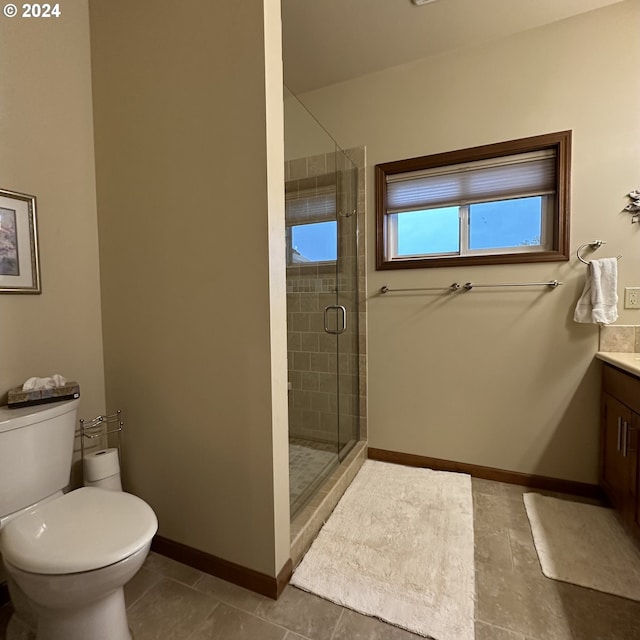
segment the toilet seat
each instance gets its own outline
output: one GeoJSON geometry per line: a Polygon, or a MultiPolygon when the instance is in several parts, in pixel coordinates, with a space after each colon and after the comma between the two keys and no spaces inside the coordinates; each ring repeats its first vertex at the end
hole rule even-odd
{"type": "Polygon", "coordinates": [[[24,571],[40,574],[57,575],[85,572],[105,567],[123,560],[148,544],[157,530],[157,519],[152,509],[142,500],[128,493],[109,491],[92,487],[84,487],[31,509],[7,524],[0,534],[0,551],[7,562],[24,571]]]}

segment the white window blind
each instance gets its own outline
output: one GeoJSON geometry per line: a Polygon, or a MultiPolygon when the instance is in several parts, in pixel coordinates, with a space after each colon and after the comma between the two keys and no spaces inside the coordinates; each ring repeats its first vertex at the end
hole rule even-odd
{"type": "Polygon", "coordinates": [[[335,185],[331,185],[311,190],[298,191],[285,195],[285,218],[288,223],[298,223],[332,219],[336,217],[336,189],[335,185]]]}
{"type": "Polygon", "coordinates": [[[387,175],[387,204],[386,213],[391,214],[467,204],[493,201],[511,198],[554,194],[556,182],[556,151],[551,149],[496,158],[403,173],[387,175]]]}

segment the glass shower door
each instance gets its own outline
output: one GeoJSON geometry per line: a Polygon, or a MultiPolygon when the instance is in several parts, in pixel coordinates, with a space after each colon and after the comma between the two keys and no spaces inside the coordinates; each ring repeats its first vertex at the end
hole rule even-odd
{"type": "Polygon", "coordinates": [[[285,184],[287,251],[287,312],[288,334],[290,482],[291,513],[295,514],[334,468],[357,437],[358,386],[357,239],[357,216],[355,212],[355,175],[352,163],[294,96],[288,93],[285,97],[285,184]]]}
{"type": "Polygon", "coordinates": [[[336,154],[337,194],[338,257],[336,267],[336,303],[339,308],[344,309],[345,321],[341,331],[338,335],[336,347],[337,363],[336,377],[338,402],[337,417],[338,455],[341,461],[358,439],[360,406],[358,280],[358,268],[357,245],[358,234],[357,197],[357,171],[347,154],[340,150],[336,154]]]}

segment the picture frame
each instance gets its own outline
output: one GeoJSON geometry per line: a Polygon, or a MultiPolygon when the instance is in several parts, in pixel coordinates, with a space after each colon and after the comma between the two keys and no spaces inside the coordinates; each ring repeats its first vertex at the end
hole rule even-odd
{"type": "Polygon", "coordinates": [[[36,200],[35,196],[0,189],[0,293],[22,293],[41,294],[39,259],[36,208],[36,200]]]}

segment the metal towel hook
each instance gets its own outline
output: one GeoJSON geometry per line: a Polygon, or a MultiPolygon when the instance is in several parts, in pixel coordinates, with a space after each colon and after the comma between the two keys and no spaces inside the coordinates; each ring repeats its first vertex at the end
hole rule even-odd
{"type": "MultiPolygon", "coordinates": [[[[594,240],[594,241],[583,244],[579,246],[576,252],[577,258],[583,263],[588,265],[590,263],[582,257],[580,253],[581,250],[586,247],[590,247],[593,251],[594,250],[598,249],[601,245],[606,244],[606,241],[598,240],[594,240]]],[[[619,255],[615,258],[618,260],[623,256],[619,255]]]]}

